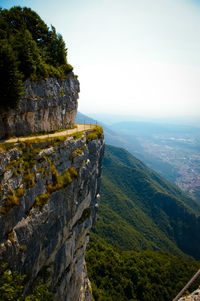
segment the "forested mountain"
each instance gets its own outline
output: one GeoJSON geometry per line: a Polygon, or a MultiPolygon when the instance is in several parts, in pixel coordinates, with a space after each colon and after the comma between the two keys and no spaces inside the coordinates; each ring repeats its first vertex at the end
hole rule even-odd
{"type": "MultiPolygon", "coordinates": [[[[102,124],[104,129],[104,133],[106,144],[112,145],[117,147],[121,147],[125,149],[163,177],[183,190],[191,197],[200,203],[200,151],[200,133],[198,124],[195,126],[184,124],[184,121],[179,123],[172,120],[170,123],[166,120],[160,121],[134,121],[134,116],[132,121],[128,121],[128,116],[115,116],[111,115],[110,118],[111,123],[120,118],[123,121],[109,125],[102,124]]],[[[108,116],[100,115],[93,115],[100,120],[108,121],[108,116]]],[[[83,120],[87,120],[87,116],[80,114],[83,116],[83,120]]]]}
{"type": "Polygon", "coordinates": [[[102,184],[101,193],[102,201],[99,212],[99,220],[94,229],[94,233],[99,235],[112,244],[123,249],[129,249],[139,250],[147,248],[167,250],[179,255],[181,251],[189,255],[199,259],[200,255],[200,243],[199,239],[200,225],[200,220],[199,215],[200,211],[200,207],[195,201],[191,199],[175,186],[165,180],[126,151],[112,146],[107,146],[104,159],[102,184]],[[128,231],[129,235],[124,235],[122,231],[128,231]]]}
{"type": "Polygon", "coordinates": [[[96,300],[138,300],[151,301],[172,300],[179,291],[199,268],[199,263],[194,261],[192,257],[200,259],[200,244],[199,240],[200,224],[200,206],[175,186],[171,184],[123,149],[107,145],[104,159],[101,192],[101,203],[98,216],[98,220],[94,228],[88,249],[87,262],[96,300]]]}

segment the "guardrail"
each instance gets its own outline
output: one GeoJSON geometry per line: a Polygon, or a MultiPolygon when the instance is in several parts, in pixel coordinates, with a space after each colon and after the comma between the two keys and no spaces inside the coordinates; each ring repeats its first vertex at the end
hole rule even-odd
{"type": "Polygon", "coordinates": [[[177,301],[182,297],[185,292],[191,285],[200,275],[200,268],[197,272],[185,286],[179,293],[172,301],[177,301]]]}

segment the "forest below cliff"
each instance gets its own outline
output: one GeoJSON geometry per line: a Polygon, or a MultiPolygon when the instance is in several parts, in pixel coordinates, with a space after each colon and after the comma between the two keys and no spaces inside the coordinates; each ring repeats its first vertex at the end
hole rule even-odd
{"type": "Polygon", "coordinates": [[[72,66],[67,61],[67,50],[63,38],[52,25],[50,29],[34,10],[33,12],[30,8],[13,7],[9,10],[5,9],[0,9],[0,41],[1,45],[0,50],[0,75],[1,79],[0,88],[0,108],[15,107],[23,91],[23,82],[28,78],[35,80],[47,78],[48,76],[59,77],[65,77],[69,72],[73,70],[72,66]]]}
{"type": "MultiPolygon", "coordinates": [[[[200,221],[199,217],[200,209],[199,205],[175,186],[171,184],[126,151],[122,149],[107,145],[104,160],[101,193],[101,204],[98,216],[98,220],[91,234],[91,241],[88,246],[87,261],[89,276],[92,283],[95,300],[107,300],[168,301],[173,299],[200,267],[200,263],[195,258],[199,260],[199,241],[200,221]]],[[[190,291],[199,286],[196,282],[190,291]]]]}

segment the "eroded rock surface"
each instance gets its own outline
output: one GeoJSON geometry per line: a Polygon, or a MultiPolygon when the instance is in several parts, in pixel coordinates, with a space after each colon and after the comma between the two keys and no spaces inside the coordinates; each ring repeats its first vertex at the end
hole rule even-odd
{"type": "Polygon", "coordinates": [[[62,80],[60,79],[51,78],[37,82],[32,82],[28,80],[24,83],[25,89],[24,96],[23,94],[20,102],[15,110],[10,110],[5,112],[1,112],[0,117],[0,138],[15,136],[23,136],[38,132],[58,130],[64,128],[69,128],[73,126],[77,111],[77,102],[79,90],[79,81],[74,77],[73,73],[70,73],[67,78],[62,80]]]}
{"type": "Polygon", "coordinates": [[[8,262],[11,269],[27,275],[26,292],[34,286],[35,281],[40,277],[50,282],[55,300],[63,301],[92,300],[90,283],[87,277],[87,271],[85,263],[85,250],[89,237],[89,231],[95,219],[96,210],[98,206],[102,160],[104,149],[104,138],[86,141],[87,132],[78,139],[72,137],[42,141],[24,142],[5,147],[0,150],[0,182],[1,188],[0,213],[0,262],[8,262]]]}

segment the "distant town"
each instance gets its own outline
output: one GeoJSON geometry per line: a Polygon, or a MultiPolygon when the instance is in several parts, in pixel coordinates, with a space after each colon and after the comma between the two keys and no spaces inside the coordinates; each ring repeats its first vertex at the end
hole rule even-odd
{"type": "Polygon", "coordinates": [[[153,156],[157,157],[163,161],[171,165],[176,171],[178,175],[176,178],[175,183],[183,190],[187,192],[192,196],[200,200],[200,139],[196,138],[180,138],[172,137],[168,138],[164,135],[158,135],[154,137],[154,141],[142,139],[141,144],[144,150],[153,156]]]}

